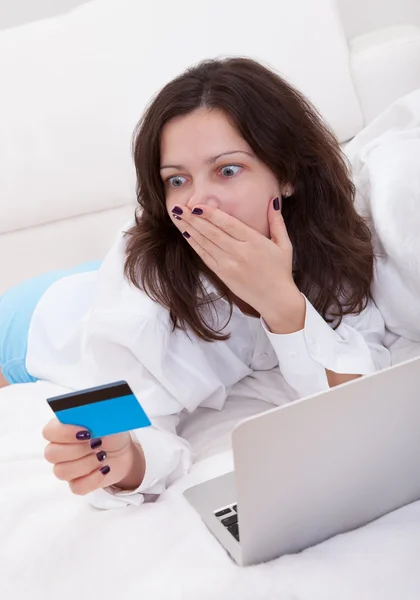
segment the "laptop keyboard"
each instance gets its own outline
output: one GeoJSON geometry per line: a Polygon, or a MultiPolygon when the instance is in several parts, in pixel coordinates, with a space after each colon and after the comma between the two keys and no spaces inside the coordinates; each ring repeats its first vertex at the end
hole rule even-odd
{"type": "Polygon", "coordinates": [[[237,511],[237,503],[230,506],[222,509],[217,510],[214,514],[235,538],[239,542],[238,516],[237,511]]]}

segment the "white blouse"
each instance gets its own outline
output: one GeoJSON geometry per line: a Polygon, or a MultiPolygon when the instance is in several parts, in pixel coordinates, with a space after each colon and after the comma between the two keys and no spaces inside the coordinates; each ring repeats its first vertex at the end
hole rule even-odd
{"type": "MultiPolygon", "coordinates": [[[[284,378],[300,398],[329,388],[325,369],[340,373],[367,375],[390,365],[389,351],[382,345],[385,329],[382,317],[373,302],[359,315],[346,316],[338,328],[333,330],[306,299],[306,316],[304,329],[296,333],[281,335],[270,333],[262,320],[244,315],[236,306],[225,331],[231,334],[228,340],[208,343],[180,330],[173,331],[168,311],[126,280],[124,276],[125,241],[121,232],[98,271],[72,275],[59,280],[50,287],[38,303],[30,325],[26,366],[30,375],[75,389],[100,385],[119,380],[127,381],[152,422],[152,427],[136,430],[132,433],[142,446],[146,461],[146,473],[141,486],[135,491],[113,493],[109,489],[98,490],[88,496],[91,503],[102,509],[142,503],[146,494],[159,494],[173,481],[187,472],[191,464],[191,449],[187,441],[177,436],[176,427],[182,411],[192,412],[199,406],[221,410],[232,387],[254,371],[268,371],[278,366],[284,378]]],[[[220,298],[215,304],[219,323],[227,323],[229,316],[229,304],[220,298]]],[[[209,294],[216,293],[209,285],[209,294]]]]}

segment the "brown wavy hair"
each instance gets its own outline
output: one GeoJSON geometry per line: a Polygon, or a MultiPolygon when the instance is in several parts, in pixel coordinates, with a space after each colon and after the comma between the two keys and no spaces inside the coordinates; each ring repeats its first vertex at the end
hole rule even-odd
{"type": "Polygon", "coordinates": [[[294,250],[294,279],[297,286],[325,319],[337,326],[345,314],[359,314],[369,301],[374,259],[370,229],[354,209],[354,188],[346,161],[333,134],[307,99],[277,74],[259,63],[247,58],[229,58],[217,60],[207,60],[189,69],[166,85],[152,101],[134,132],[133,152],[137,178],[137,199],[140,209],[136,211],[135,223],[127,234],[125,274],[129,281],[169,310],[173,327],[192,332],[205,341],[227,339],[227,335],[207,322],[202,308],[212,303],[203,283],[203,275],[215,284],[221,295],[229,300],[228,289],[205,265],[180,234],[167,213],[164,188],[160,173],[160,153],[162,128],[173,118],[190,113],[202,107],[221,110],[263,163],[268,166],[280,182],[291,184],[294,190],[293,196],[283,201],[282,212],[294,250]]]}

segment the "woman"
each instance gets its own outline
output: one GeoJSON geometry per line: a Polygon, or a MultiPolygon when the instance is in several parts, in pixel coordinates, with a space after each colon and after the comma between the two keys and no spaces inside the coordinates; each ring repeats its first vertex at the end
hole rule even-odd
{"type": "MultiPolygon", "coordinates": [[[[43,431],[49,443],[45,452],[58,478],[68,481],[74,494],[95,493],[91,502],[102,507],[141,503],[147,494],[158,494],[191,466],[191,452],[187,443],[175,434],[180,412],[202,406],[221,409],[232,386],[254,371],[278,368],[299,397],[314,393],[388,366],[390,357],[382,344],[385,325],[370,296],[374,259],[369,230],[353,208],[354,189],[337,141],[305,98],[274,73],[250,59],[208,60],[168,83],[149,106],[136,132],[134,146],[139,212],[127,232],[120,235],[99,269],[63,277],[61,272],[35,299],[33,311],[27,309],[29,328],[19,360],[21,380],[46,379],[77,389],[123,379],[130,384],[152,421],[154,427],[91,441],[89,432],[52,420],[43,431]]],[[[14,314],[18,315],[19,287],[9,292],[14,314]]],[[[8,362],[2,357],[3,377],[8,362]]]]}

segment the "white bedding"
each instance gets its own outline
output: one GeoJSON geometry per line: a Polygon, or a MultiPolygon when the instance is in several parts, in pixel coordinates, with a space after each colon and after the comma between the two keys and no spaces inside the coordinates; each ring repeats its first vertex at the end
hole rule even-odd
{"type": "Polygon", "coordinates": [[[377,265],[377,270],[373,292],[376,302],[386,321],[388,328],[396,334],[420,342],[420,131],[420,89],[403,97],[392,105],[352,140],[345,150],[352,163],[353,175],[357,187],[356,206],[359,211],[370,219],[373,226],[376,249],[380,258],[377,265]]]}
{"type": "MultiPolygon", "coordinates": [[[[53,384],[41,383],[14,386],[0,391],[0,599],[5,600],[74,600],[78,598],[112,599],[133,597],[172,600],[238,599],[244,600],[417,600],[420,596],[420,502],[413,503],[365,527],[330,540],[298,555],[282,557],[267,564],[246,568],[236,567],[183,498],[182,489],[232,469],[232,458],[229,448],[229,433],[239,419],[270,407],[260,399],[268,394],[270,385],[276,386],[278,375],[273,371],[265,389],[259,375],[240,384],[222,412],[199,408],[184,424],[180,433],[190,440],[195,450],[195,463],[190,474],[173,485],[156,503],[110,511],[99,511],[89,506],[83,498],[72,496],[66,485],[52,477],[51,467],[43,458],[44,441],[41,436],[42,426],[53,416],[44,398],[65,391],[53,384]]],[[[394,363],[420,354],[420,343],[390,334],[387,339],[394,363]]],[[[412,254],[407,246],[406,291],[416,290],[415,281],[420,285],[420,254],[412,254]]],[[[380,195],[380,189],[372,197],[378,215],[385,215],[390,205],[380,204],[388,195],[380,195]]],[[[416,309],[418,296],[412,293],[405,307],[416,309]]],[[[377,171],[367,172],[372,163],[362,170],[366,181],[377,171]]],[[[411,218],[400,232],[405,237],[411,218]]],[[[407,115],[397,105],[396,126],[398,114],[407,115]]],[[[420,114],[420,93],[417,108],[420,114]]]]}
{"type": "MultiPolygon", "coordinates": [[[[175,484],[155,503],[120,510],[102,511],[90,507],[84,498],[73,496],[65,484],[52,477],[51,467],[43,458],[44,441],[41,436],[42,426],[53,416],[44,398],[65,391],[56,385],[41,382],[10,387],[0,391],[0,599],[5,600],[71,600],[88,597],[101,599],[128,598],[128,594],[156,600],[204,600],[212,598],[254,600],[418,600],[420,592],[420,501],[405,507],[359,530],[337,537],[298,555],[283,557],[266,564],[248,568],[237,568],[180,494],[184,488],[232,469],[232,458],[229,449],[229,432],[239,419],[270,407],[264,401],[252,399],[252,388],[240,385],[222,412],[199,409],[184,423],[182,433],[191,441],[196,452],[196,462],[189,476],[175,484]]],[[[397,339],[393,347],[399,359],[420,354],[420,345],[397,339]]],[[[249,384],[262,390],[258,379],[249,384]]],[[[272,385],[276,385],[277,374],[273,373],[272,385]]]]}

